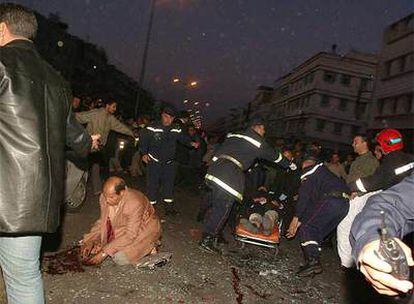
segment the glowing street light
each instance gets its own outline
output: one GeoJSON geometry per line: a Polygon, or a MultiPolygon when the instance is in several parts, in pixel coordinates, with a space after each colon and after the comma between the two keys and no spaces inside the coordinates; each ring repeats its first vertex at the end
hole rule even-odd
{"type": "Polygon", "coordinates": [[[198,102],[194,102],[194,105],[198,105],[200,103],[198,102]]]}
{"type": "Polygon", "coordinates": [[[181,81],[180,80],[179,78],[174,78],[173,81],[173,83],[177,83],[181,81]]]}
{"type": "Polygon", "coordinates": [[[189,86],[190,84],[190,87],[194,87],[197,86],[198,82],[197,81],[194,81],[190,82],[189,86]]]}
{"type": "Polygon", "coordinates": [[[184,104],[188,103],[188,100],[186,98],[183,102],[184,104]]]}

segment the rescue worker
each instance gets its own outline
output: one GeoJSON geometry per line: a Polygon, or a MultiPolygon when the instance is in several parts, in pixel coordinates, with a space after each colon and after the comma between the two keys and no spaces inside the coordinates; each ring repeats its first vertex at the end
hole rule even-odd
{"type": "Polygon", "coordinates": [[[403,152],[404,145],[402,135],[398,130],[392,129],[384,129],[377,135],[376,140],[380,146],[383,154],[380,165],[372,175],[357,179],[356,181],[349,184],[350,189],[354,192],[366,193],[369,192],[388,188],[400,182],[404,177],[408,176],[414,167],[414,156],[403,152]]]}
{"type": "Polygon", "coordinates": [[[204,219],[203,236],[199,244],[200,248],[209,252],[219,253],[220,251],[216,243],[227,220],[235,200],[242,203],[245,183],[245,172],[255,163],[257,159],[262,159],[274,162],[281,166],[295,170],[297,165],[292,164],[278,151],[271,148],[264,140],[265,128],[264,121],[260,119],[255,119],[250,123],[250,127],[242,133],[229,133],[223,143],[214,154],[212,161],[205,176],[205,181],[207,188],[207,209],[204,219]]]}
{"type": "Polygon", "coordinates": [[[199,142],[192,142],[188,135],[183,132],[182,129],[173,124],[175,114],[175,110],[170,107],[165,107],[161,114],[161,120],[150,124],[144,129],[140,138],[140,150],[143,162],[147,164],[147,190],[149,199],[151,204],[157,204],[158,190],[160,189],[161,198],[164,204],[166,215],[175,215],[177,212],[174,207],[173,193],[176,168],[175,158],[177,140],[190,147],[198,148],[199,142]]]}
{"type": "MultiPolygon", "coordinates": [[[[387,262],[380,258],[377,252],[379,247],[380,237],[378,230],[382,225],[382,211],[384,215],[388,237],[392,238],[399,243],[405,254],[409,266],[414,266],[414,262],[412,258],[412,249],[402,242],[403,237],[413,232],[414,210],[413,198],[414,194],[414,171],[411,175],[402,180],[400,183],[384,191],[371,197],[362,211],[355,219],[352,227],[350,239],[352,244],[352,252],[355,263],[359,265],[359,269],[375,289],[379,293],[390,296],[396,296],[400,293],[406,293],[413,289],[413,281],[398,279],[391,274],[391,265],[387,262]]],[[[413,303],[414,295],[412,299],[409,303],[413,303]]]]}
{"type": "Polygon", "coordinates": [[[349,211],[346,217],[339,225],[337,233],[338,245],[341,249],[338,251],[342,265],[348,268],[352,266],[351,246],[349,240],[349,235],[352,224],[355,218],[361,211],[364,207],[368,199],[375,191],[384,190],[398,183],[412,172],[414,168],[414,156],[403,152],[404,145],[401,133],[397,130],[393,129],[384,129],[377,135],[376,140],[380,146],[383,156],[379,166],[372,175],[360,178],[353,182],[348,184],[349,187],[353,193],[352,198],[358,195],[360,199],[355,198],[351,202],[352,206],[349,211]]]}
{"type": "Polygon", "coordinates": [[[314,156],[309,156],[305,158],[302,166],[303,172],[301,179],[301,185],[299,189],[299,196],[295,210],[295,215],[290,224],[287,235],[288,239],[294,237],[299,227],[299,236],[305,260],[305,264],[298,269],[297,276],[302,277],[312,276],[322,272],[322,267],[320,261],[320,244],[336,227],[342,219],[346,216],[349,206],[349,190],[343,180],[334,174],[322,163],[318,163],[314,156]]]}

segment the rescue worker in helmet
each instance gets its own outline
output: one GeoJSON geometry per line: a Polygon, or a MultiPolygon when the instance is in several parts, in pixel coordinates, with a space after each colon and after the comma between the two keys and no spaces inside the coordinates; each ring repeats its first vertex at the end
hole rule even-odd
{"type": "Polygon", "coordinates": [[[349,184],[350,189],[354,192],[365,193],[373,191],[386,189],[400,182],[405,177],[409,175],[414,166],[414,159],[413,155],[408,154],[402,151],[404,147],[403,139],[401,133],[395,129],[383,129],[376,137],[376,141],[380,145],[383,156],[380,165],[374,173],[373,175],[363,178],[361,178],[349,184]]]}
{"type": "Polygon", "coordinates": [[[201,249],[210,252],[219,253],[220,251],[216,243],[219,236],[228,218],[235,200],[241,202],[243,199],[245,180],[245,172],[259,159],[271,161],[281,166],[292,170],[296,170],[296,165],[288,161],[279,151],[272,148],[264,141],[265,128],[265,124],[262,119],[258,118],[251,121],[248,128],[244,132],[232,133],[227,134],[226,139],[217,151],[213,157],[212,162],[205,177],[205,183],[208,189],[207,198],[208,205],[206,214],[204,218],[203,237],[199,244],[201,249]]]}
{"type": "Polygon", "coordinates": [[[338,250],[342,265],[346,267],[352,266],[351,246],[349,239],[350,229],[355,218],[361,211],[364,207],[370,195],[373,192],[387,189],[397,184],[414,171],[414,156],[403,152],[404,144],[402,136],[398,130],[392,129],[383,129],[376,137],[376,142],[380,145],[383,156],[378,167],[371,176],[360,178],[354,182],[349,183],[348,186],[353,193],[351,198],[363,196],[367,199],[354,199],[349,203],[353,205],[344,219],[339,225],[337,232],[338,246],[341,245],[341,250],[338,250]]]}

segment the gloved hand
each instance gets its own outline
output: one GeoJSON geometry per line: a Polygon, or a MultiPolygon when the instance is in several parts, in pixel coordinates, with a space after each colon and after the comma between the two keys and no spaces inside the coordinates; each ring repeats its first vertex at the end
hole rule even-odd
{"type": "Polygon", "coordinates": [[[297,170],[297,167],[295,163],[291,163],[289,166],[289,169],[293,171],[297,170]]]}

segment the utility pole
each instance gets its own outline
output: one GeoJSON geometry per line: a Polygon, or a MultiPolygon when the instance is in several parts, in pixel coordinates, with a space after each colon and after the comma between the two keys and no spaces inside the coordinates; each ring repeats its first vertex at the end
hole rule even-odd
{"type": "Polygon", "coordinates": [[[143,86],[145,77],[146,66],[148,54],[149,44],[151,36],[152,27],[155,8],[155,4],[156,0],[151,0],[150,9],[150,15],[149,20],[146,37],[143,54],[142,61],[141,69],[139,78],[137,94],[135,105],[135,111],[134,111],[136,120],[138,117],[138,113],[140,104],[141,96],[141,90],[143,90],[143,86]]]}

